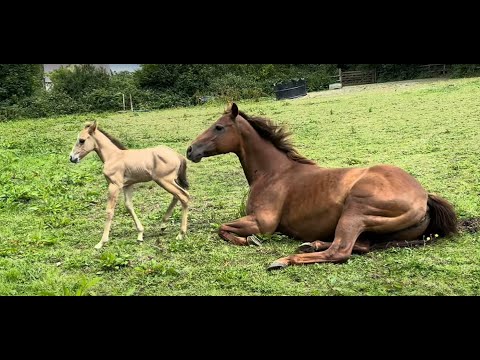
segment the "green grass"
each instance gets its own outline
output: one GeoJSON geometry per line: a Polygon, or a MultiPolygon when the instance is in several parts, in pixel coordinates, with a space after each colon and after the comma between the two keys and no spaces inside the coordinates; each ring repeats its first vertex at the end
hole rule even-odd
{"type": "MultiPolygon", "coordinates": [[[[238,247],[225,243],[215,234],[219,224],[236,219],[242,209],[241,201],[247,189],[247,184],[237,158],[233,154],[208,158],[197,164],[187,163],[192,199],[187,240],[174,240],[179,230],[181,210],[177,207],[164,234],[160,232],[160,220],[172,197],[154,183],[140,185],[133,198],[136,211],[145,227],[145,244],[137,244],[134,224],[124,207],[123,196],[119,202],[113,223],[110,242],[99,252],[92,247],[101,239],[104,224],[107,188],[99,158],[93,153],[76,166],[68,161],[68,155],[84,122],[91,117],[70,116],[53,119],[40,119],[0,123],[0,295],[478,295],[480,291],[480,238],[478,234],[464,234],[426,247],[393,249],[352,256],[347,263],[340,265],[328,264],[290,267],[279,272],[266,272],[266,268],[273,260],[292,253],[299,243],[282,236],[274,236],[266,240],[263,247],[238,247]]],[[[365,166],[384,163],[400,166],[412,174],[429,190],[451,201],[462,218],[480,216],[479,126],[480,110],[480,78],[414,84],[408,87],[389,85],[344,93],[285,101],[239,102],[239,108],[250,114],[267,116],[293,131],[293,140],[300,152],[325,167],[365,166]]],[[[219,117],[224,108],[224,104],[147,113],[98,115],[99,124],[133,149],[164,144],[183,154],[193,139],[219,117]]]]}

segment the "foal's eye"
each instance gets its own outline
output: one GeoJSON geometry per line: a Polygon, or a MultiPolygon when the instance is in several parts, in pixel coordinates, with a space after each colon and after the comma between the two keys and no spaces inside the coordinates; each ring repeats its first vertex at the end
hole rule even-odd
{"type": "Polygon", "coordinates": [[[80,139],[79,142],[80,144],[84,144],[85,142],[85,140],[84,139],[80,139]]]}
{"type": "Polygon", "coordinates": [[[215,130],[219,132],[223,130],[224,128],[224,127],[220,125],[216,125],[215,128],[215,130]]]}

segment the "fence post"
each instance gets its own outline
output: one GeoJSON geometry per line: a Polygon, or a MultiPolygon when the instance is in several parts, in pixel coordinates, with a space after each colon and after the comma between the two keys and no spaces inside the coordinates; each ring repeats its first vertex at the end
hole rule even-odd
{"type": "Polygon", "coordinates": [[[134,111],[133,106],[132,98],[131,93],[130,95],[129,93],[130,97],[131,111],[133,112],[134,111]]]}

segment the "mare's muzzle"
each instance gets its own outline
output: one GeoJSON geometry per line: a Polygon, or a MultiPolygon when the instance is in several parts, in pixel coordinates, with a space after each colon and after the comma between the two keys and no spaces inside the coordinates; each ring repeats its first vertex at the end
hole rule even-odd
{"type": "Polygon", "coordinates": [[[186,153],[188,159],[196,163],[200,162],[201,160],[204,156],[205,155],[203,150],[204,146],[199,146],[195,144],[194,144],[190,146],[189,146],[186,153]]]}

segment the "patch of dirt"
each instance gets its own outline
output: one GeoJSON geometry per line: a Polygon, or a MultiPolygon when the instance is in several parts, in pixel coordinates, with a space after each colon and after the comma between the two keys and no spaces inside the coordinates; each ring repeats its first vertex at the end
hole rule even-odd
{"type": "Polygon", "coordinates": [[[461,232],[475,233],[476,232],[480,229],[480,218],[472,218],[470,219],[460,220],[458,226],[458,231],[461,232]]]}

